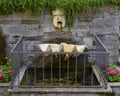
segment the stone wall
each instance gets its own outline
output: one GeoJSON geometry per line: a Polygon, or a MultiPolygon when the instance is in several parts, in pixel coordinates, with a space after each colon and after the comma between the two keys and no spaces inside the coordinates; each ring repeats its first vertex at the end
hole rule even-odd
{"type": "Polygon", "coordinates": [[[8,89],[10,85],[10,83],[0,83],[0,96],[10,96],[9,91],[8,93],[8,89]]]}
{"type": "Polygon", "coordinates": [[[32,17],[28,15],[25,13],[15,13],[9,16],[0,16],[0,31],[7,37],[6,42],[7,40],[7,53],[9,54],[11,49],[16,42],[18,41],[19,37],[24,36],[28,37],[31,36],[39,36],[43,35],[43,38],[41,39],[46,39],[51,38],[50,36],[54,37],[58,33],[57,37],[58,36],[64,37],[69,39],[72,38],[72,40],[73,40],[81,44],[82,43],[86,44],[88,47],[88,48],[92,48],[93,46],[93,35],[98,34],[99,34],[102,36],[102,40],[107,49],[109,50],[110,54],[110,61],[115,62],[117,62],[119,56],[120,44],[120,11],[115,7],[107,6],[103,8],[93,9],[95,8],[91,9],[88,13],[78,13],[75,17],[73,26],[70,31],[71,32],[67,32],[70,30],[66,27],[61,30],[58,30],[53,27],[52,20],[52,15],[48,8],[43,14],[32,17]],[[61,34],[62,32],[62,36],[61,34]]]}
{"type": "Polygon", "coordinates": [[[10,89],[8,91],[10,92],[10,96],[111,96],[112,90],[110,87],[106,89],[102,88],[41,88],[43,89],[39,88],[30,88],[32,89],[28,88],[30,89],[25,88],[23,89],[24,88],[12,89],[14,90],[10,89]]]}

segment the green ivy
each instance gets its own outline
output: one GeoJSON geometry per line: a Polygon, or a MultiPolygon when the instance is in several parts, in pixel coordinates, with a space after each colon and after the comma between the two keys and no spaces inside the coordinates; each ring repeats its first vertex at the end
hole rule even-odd
{"type": "Polygon", "coordinates": [[[27,11],[31,14],[33,15],[38,14],[43,12],[43,10],[46,6],[46,1],[44,0],[19,0],[19,6],[21,6],[22,10],[27,11]]]}
{"type": "Polygon", "coordinates": [[[32,15],[34,15],[42,13],[46,7],[50,8],[52,10],[57,8],[63,11],[66,17],[67,25],[69,27],[71,27],[73,23],[74,17],[79,11],[85,11],[83,12],[89,11],[91,7],[95,6],[99,7],[97,6],[113,5],[120,7],[120,0],[0,0],[0,14],[12,14],[13,12],[20,11],[24,11],[30,13],[32,15]]]}

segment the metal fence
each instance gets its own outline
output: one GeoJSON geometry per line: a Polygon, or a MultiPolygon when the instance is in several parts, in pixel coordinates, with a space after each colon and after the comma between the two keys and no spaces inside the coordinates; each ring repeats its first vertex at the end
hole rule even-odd
{"type": "Polygon", "coordinates": [[[36,49],[36,44],[38,44],[42,43],[41,41],[41,37],[22,37],[14,47],[11,52],[11,56],[13,63],[13,69],[12,82],[11,86],[12,88],[17,87],[85,87],[93,87],[97,88],[98,87],[102,87],[107,88],[107,76],[103,69],[103,65],[101,64],[105,63],[107,64],[109,59],[109,55],[107,50],[100,40],[98,36],[95,36],[94,39],[95,45],[93,50],[88,49],[88,51],[80,53],[81,52],[41,52],[37,47],[36,49]],[[66,58],[67,54],[69,56],[66,58]]]}

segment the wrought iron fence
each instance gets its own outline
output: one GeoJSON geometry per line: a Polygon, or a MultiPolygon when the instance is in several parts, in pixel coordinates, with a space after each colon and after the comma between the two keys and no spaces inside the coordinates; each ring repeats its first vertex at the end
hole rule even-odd
{"type": "Polygon", "coordinates": [[[108,63],[109,57],[108,51],[107,50],[101,41],[98,37],[99,36],[95,36],[95,50],[89,50],[85,52],[42,52],[35,46],[38,44],[42,43],[41,41],[41,37],[22,37],[14,47],[11,52],[11,56],[13,63],[13,69],[12,82],[11,87],[58,87],[93,87],[97,88],[98,87],[102,87],[107,88],[107,76],[105,72],[103,70],[103,65],[101,65],[105,62],[108,63]]]}

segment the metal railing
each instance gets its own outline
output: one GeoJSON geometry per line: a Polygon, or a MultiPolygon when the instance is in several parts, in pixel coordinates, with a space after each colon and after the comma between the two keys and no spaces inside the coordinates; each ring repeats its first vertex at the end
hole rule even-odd
{"type": "Polygon", "coordinates": [[[15,87],[85,87],[93,87],[97,88],[98,87],[102,87],[107,88],[107,76],[105,72],[103,71],[103,67],[102,63],[106,62],[107,63],[108,63],[109,57],[108,51],[107,50],[98,37],[99,36],[95,36],[95,51],[91,51],[91,50],[84,52],[80,53],[80,52],[41,52],[36,48],[36,44],[40,44],[41,42],[40,37],[22,37],[11,51],[11,56],[13,63],[13,69],[12,82],[11,86],[14,88],[15,87]]]}

